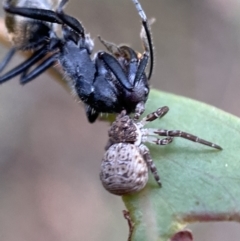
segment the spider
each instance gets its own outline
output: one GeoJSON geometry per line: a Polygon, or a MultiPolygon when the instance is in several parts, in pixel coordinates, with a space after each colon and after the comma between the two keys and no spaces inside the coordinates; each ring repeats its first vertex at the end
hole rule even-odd
{"type": "Polygon", "coordinates": [[[31,49],[36,50],[30,58],[7,73],[0,77],[0,84],[5,82],[21,73],[20,84],[26,84],[38,76],[57,62],[61,67],[65,76],[76,95],[84,102],[88,119],[91,123],[95,121],[100,113],[120,113],[123,109],[130,113],[135,112],[135,119],[138,119],[144,111],[149,92],[149,81],[151,77],[153,68],[153,47],[148,20],[138,0],[132,0],[137,10],[142,22],[141,39],[143,43],[144,53],[140,54],[128,46],[118,46],[112,43],[106,41],[99,37],[100,41],[107,49],[109,53],[102,51],[97,52],[92,60],[91,55],[94,45],[92,40],[88,34],[85,34],[85,30],[81,23],[75,18],[64,13],[63,8],[69,0],[61,0],[55,12],[52,10],[52,6],[40,0],[19,0],[14,2],[7,0],[3,4],[4,9],[7,13],[7,28],[15,38],[14,42],[15,46],[9,53],[1,66],[5,67],[10,60],[13,52],[17,49],[31,49]],[[62,38],[57,36],[53,23],[62,25],[62,38]],[[39,61],[43,61],[37,67],[29,72],[30,68],[39,61]],[[146,75],[145,70],[148,63],[150,63],[148,76],[146,75]],[[16,22],[17,29],[13,27],[16,22]],[[16,46],[19,40],[20,45],[16,46]],[[35,37],[40,35],[39,39],[35,37]]]}
{"type": "Polygon", "coordinates": [[[161,187],[160,178],[155,165],[151,157],[149,149],[143,143],[148,142],[158,145],[166,145],[171,143],[175,137],[181,137],[191,141],[199,143],[219,150],[223,150],[220,146],[193,135],[179,130],[169,130],[161,129],[143,128],[146,124],[164,116],[169,110],[168,106],[164,106],[149,114],[140,121],[136,122],[123,110],[112,124],[109,131],[109,139],[101,166],[100,179],[105,189],[111,193],[118,195],[132,194],[141,190],[144,188],[148,180],[148,170],[150,170],[159,186],[161,187]],[[163,136],[166,138],[160,139],[156,136],[163,136]]]}

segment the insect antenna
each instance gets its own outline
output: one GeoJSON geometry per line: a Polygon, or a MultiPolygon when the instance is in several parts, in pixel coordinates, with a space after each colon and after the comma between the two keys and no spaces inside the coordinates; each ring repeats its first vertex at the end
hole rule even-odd
{"type": "Polygon", "coordinates": [[[153,45],[151,33],[150,28],[147,17],[139,2],[136,0],[132,0],[135,5],[136,8],[142,21],[142,24],[144,28],[146,34],[149,51],[150,57],[150,64],[148,76],[148,79],[149,81],[152,75],[154,64],[154,60],[153,45]]]}

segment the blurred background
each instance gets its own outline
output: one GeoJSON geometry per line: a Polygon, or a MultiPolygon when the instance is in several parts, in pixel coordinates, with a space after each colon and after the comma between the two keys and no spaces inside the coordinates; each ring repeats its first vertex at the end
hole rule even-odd
{"type": "MultiPolygon", "coordinates": [[[[120,241],[127,240],[128,226],[122,215],[123,205],[121,198],[111,195],[104,190],[99,180],[100,164],[107,138],[108,123],[97,122],[93,125],[88,123],[82,106],[56,82],[51,79],[46,73],[25,87],[19,86],[18,77],[1,86],[0,93],[0,241],[44,241],[111,240],[120,241]]],[[[220,108],[240,117],[240,67],[240,0],[142,0],[141,2],[149,18],[155,17],[156,21],[152,27],[156,61],[154,73],[151,82],[152,87],[196,99],[220,108]]],[[[117,44],[127,43],[141,52],[141,44],[139,36],[140,24],[138,14],[130,0],[71,0],[66,10],[69,14],[77,17],[95,40],[95,51],[104,49],[97,39],[97,35],[117,44]]],[[[222,240],[239,240],[240,234],[239,225],[234,223],[206,223],[190,225],[196,241],[222,240]]],[[[16,55],[9,68],[13,67],[24,59],[16,55]]],[[[6,54],[9,49],[0,45],[0,59],[6,54]]]]}

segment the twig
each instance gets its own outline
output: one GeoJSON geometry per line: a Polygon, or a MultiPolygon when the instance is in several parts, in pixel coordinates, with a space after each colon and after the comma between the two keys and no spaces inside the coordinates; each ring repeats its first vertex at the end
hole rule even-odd
{"type": "Polygon", "coordinates": [[[131,241],[134,228],[134,224],[132,220],[131,221],[130,213],[128,211],[124,210],[123,211],[123,215],[126,220],[127,220],[129,228],[129,232],[128,241],[131,241]]]}

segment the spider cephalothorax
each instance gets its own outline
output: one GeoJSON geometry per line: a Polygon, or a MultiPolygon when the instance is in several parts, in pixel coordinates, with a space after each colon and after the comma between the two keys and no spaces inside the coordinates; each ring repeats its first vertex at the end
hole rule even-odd
{"type": "Polygon", "coordinates": [[[144,144],[144,142],[149,142],[158,145],[166,145],[171,143],[175,137],[181,137],[219,150],[223,150],[220,146],[183,131],[175,130],[144,128],[144,126],[148,123],[164,116],[168,112],[169,108],[165,106],[156,110],[156,111],[149,114],[140,121],[138,122],[134,121],[125,111],[118,115],[116,119],[112,124],[109,131],[109,139],[101,166],[100,178],[105,189],[114,194],[120,195],[129,194],[139,191],[144,188],[148,180],[148,169],[152,172],[157,183],[161,186],[160,178],[155,165],[151,157],[149,149],[144,144]],[[159,139],[158,136],[166,136],[162,139],[159,139]]]}

